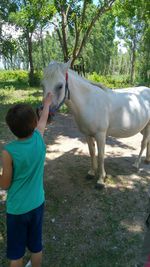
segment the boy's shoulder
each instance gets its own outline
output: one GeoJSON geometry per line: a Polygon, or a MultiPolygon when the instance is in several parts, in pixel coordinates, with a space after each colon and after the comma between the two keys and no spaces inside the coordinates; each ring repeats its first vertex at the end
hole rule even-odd
{"type": "Polygon", "coordinates": [[[21,144],[28,142],[28,140],[30,140],[36,136],[37,136],[41,139],[43,139],[43,137],[39,131],[38,129],[35,129],[31,137],[26,138],[22,140],[16,139],[13,140],[9,142],[4,145],[4,150],[6,148],[13,147],[17,145],[17,147],[20,143],[21,144]]]}
{"type": "Polygon", "coordinates": [[[43,137],[40,131],[36,128],[35,127],[34,133],[37,133],[43,140],[43,137]]]}
{"type": "Polygon", "coordinates": [[[13,140],[11,141],[10,141],[3,146],[4,148],[7,147],[5,148],[10,147],[11,147],[15,145],[17,141],[18,140],[13,140]]]}

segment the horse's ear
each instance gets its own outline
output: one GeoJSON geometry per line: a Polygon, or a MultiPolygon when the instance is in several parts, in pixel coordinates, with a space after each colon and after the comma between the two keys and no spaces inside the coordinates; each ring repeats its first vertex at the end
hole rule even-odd
{"type": "Polygon", "coordinates": [[[70,68],[72,60],[72,58],[70,58],[69,61],[63,64],[64,66],[65,73],[69,68],[70,68]]]}

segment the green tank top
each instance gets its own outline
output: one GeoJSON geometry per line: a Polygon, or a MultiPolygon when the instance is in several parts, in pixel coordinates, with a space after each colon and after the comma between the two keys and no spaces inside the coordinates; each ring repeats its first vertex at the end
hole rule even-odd
{"type": "Polygon", "coordinates": [[[32,136],[26,139],[22,140],[16,140],[6,145],[4,148],[11,156],[13,164],[13,171],[12,182],[7,192],[7,198],[6,205],[7,213],[18,215],[19,214],[23,214],[27,212],[40,206],[44,201],[43,175],[44,169],[44,165],[46,149],[43,139],[39,131],[35,130],[32,135],[32,136]]]}

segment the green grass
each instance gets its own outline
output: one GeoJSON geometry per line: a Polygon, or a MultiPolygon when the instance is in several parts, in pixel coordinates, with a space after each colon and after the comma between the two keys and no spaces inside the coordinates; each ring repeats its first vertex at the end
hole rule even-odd
{"type": "Polygon", "coordinates": [[[0,112],[1,116],[0,125],[0,133],[5,135],[6,126],[5,125],[5,119],[6,113],[11,106],[18,103],[27,103],[31,105],[34,109],[41,103],[42,97],[42,93],[41,89],[37,87],[33,88],[28,87],[28,85],[27,85],[13,81],[12,82],[10,81],[6,82],[2,81],[1,83],[0,81],[0,112]]]}

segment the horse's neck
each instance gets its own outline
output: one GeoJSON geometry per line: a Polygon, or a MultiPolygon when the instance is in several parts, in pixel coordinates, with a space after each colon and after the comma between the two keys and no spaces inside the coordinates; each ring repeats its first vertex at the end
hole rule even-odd
{"type": "Polygon", "coordinates": [[[70,70],[68,74],[68,84],[70,92],[70,100],[65,103],[71,108],[74,113],[76,113],[80,112],[81,107],[86,103],[86,96],[88,92],[89,88],[87,87],[85,83],[87,83],[82,78],[72,71],[70,70]]]}
{"type": "Polygon", "coordinates": [[[78,75],[73,71],[70,70],[69,73],[69,86],[70,92],[72,96],[72,101],[75,101],[80,102],[80,100],[84,101],[84,97],[86,100],[86,95],[93,89],[89,88],[91,87],[89,83],[84,79],[78,75]]]}

